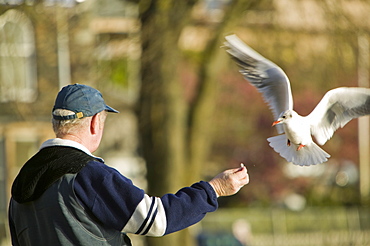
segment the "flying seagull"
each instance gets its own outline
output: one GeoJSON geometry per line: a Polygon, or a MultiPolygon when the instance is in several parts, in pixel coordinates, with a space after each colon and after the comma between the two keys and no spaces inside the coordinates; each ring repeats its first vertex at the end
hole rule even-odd
{"type": "Polygon", "coordinates": [[[289,162],[297,165],[304,166],[319,164],[327,161],[330,155],[321,148],[312,140],[312,134],[318,144],[323,145],[332,137],[334,133],[339,127],[343,127],[351,120],[358,117],[370,114],[370,88],[355,88],[341,87],[328,91],[312,112],[306,116],[301,116],[293,110],[293,102],[290,84],[288,77],[281,68],[255,51],[238,38],[236,35],[225,36],[226,42],[224,43],[226,50],[241,68],[240,72],[251,84],[257,88],[272,111],[275,120],[272,126],[276,125],[279,135],[268,138],[269,145],[284,158],[289,162]]]}

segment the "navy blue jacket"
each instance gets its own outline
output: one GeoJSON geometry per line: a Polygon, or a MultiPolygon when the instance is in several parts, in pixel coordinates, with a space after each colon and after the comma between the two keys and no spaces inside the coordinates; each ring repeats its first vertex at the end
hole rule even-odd
{"type": "MultiPolygon", "coordinates": [[[[176,194],[167,194],[161,197],[152,197],[148,195],[141,189],[135,186],[131,181],[116,170],[106,165],[103,160],[94,156],[83,146],[70,140],[52,139],[47,141],[41,146],[41,150],[47,147],[56,146],[73,148],[83,152],[91,157],[77,172],[73,184],[74,191],[77,198],[78,202],[90,216],[94,222],[107,228],[126,233],[131,233],[152,236],[162,236],[188,227],[198,222],[204,217],[207,212],[211,212],[216,210],[218,205],[216,193],[208,182],[202,181],[181,189],[176,194]]],[[[17,213],[10,206],[9,217],[9,221],[12,239],[16,239],[19,232],[13,216],[17,213]]],[[[38,220],[30,220],[26,222],[31,226],[37,226],[38,220]]],[[[27,201],[29,204],[35,201],[27,201]]]]}

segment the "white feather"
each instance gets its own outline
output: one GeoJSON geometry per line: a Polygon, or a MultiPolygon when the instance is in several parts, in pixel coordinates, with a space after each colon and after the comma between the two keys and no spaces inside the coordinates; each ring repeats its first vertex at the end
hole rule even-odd
{"type": "Polygon", "coordinates": [[[351,120],[358,117],[370,114],[370,88],[355,88],[341,87],[328,91],[312,112],[306,117],[307,122],[310,122],[311,126],[311,132],[315,137],[316,141],[321,145],[325,144],[333,135],[336,130],[340,127],[343,127],[351,120]]]}
{"type": "Polygon", "coordinates": [[[298,145],[291,143],[289,147],[287,144],[287,139],[284,133],[283,135],[279,135],[272,137],[268,138],[269,144],[273,149],[289,162],[290,162],[296,165],[305,166],[313,165],[322,163],[327,161],[331,156],[313,142],[301,149],[297,151],[298,145]]]}
{"type": "MultiPolygon", "coordinates": [[[[235,35],[231,35],[226,37],[227,42],[223,43],[228,47],[227,51],[234,59],[241,68],[240,72],[251,84],[257,88],[260,93],[262,93],[264,99],[271,109],[276,121],[281,113],[288,109],[293,109],[293,102],[289,80],[283,70],[275,64],[262,56],[245,44],[235,35]]],[[[282,127],[278,126],[277,130],[279,133],[283,133],[282,127]]]]}
{"type": "Polygon", "coordinates": [[[241,68],[240,72],[246,79],[262,93],[263,97],[269,106],[277,122],[281,123],[283,127],[277,125],[277,129],[278,133],[286,133],[268,139],[272,148],[288,161],[298,165],[307,166],[325,162],[331,156],[313,142],[311,134],[313,135],[318,143],[322,145],[333,136],[334,132],[340,127],[344,126],[351,120],[358,117],[370,114],[370,88],[338,88],[328,91],[317,106],[308,116],[304,117],[297,114],[293,109],[293,102],[289,80],[283,70],[275,64],[262,56],[240,40],[236,35],[231,35],[226,37],[225,47],[227,47],[227,51],[241,68]]]}

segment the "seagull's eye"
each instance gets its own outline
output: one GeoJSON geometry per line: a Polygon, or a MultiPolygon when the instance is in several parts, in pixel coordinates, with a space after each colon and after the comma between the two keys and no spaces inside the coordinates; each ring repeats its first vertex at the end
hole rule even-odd
{"type": "Polygon", "coordinates": [[[287,117],[285,115],[281,117],[284,119],[287,117]]]}

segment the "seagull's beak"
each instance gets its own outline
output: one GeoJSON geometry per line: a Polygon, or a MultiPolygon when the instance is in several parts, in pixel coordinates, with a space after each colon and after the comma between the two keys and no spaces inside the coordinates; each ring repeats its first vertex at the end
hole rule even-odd
{"type": "Polygon", "coordinates": [[[272,125],[273,126],[277,125],[278,124],[282,123],[281,120],[276,120],[278,121],[274,121],[272,125]]]}

